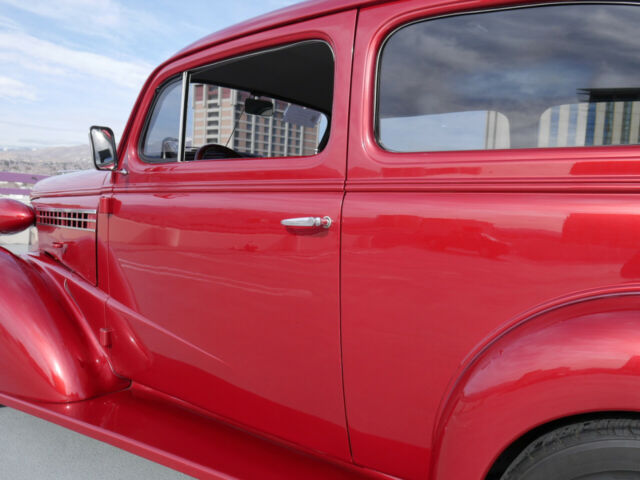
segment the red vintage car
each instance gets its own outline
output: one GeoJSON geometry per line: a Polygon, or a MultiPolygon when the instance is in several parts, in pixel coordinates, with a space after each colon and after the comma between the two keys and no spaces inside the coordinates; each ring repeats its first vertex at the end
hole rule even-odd
{"type": "Polygon", "coordinates": [[[35,184],[31,208],[5,199],[0,205],[0,232],[9,233],[37,224],[39,243],[21,258],[0,250],[0,402],[102,440],[200,478],[277,479],[354,478],[456,480],[640,479],[640,5],[628,2],[566,2],[321,0],[300,4],[206,37],[158,66],[144,86],[117,147],[111,129],[93,126],[90,134],[96,170],[52,177],[35,184]]]}

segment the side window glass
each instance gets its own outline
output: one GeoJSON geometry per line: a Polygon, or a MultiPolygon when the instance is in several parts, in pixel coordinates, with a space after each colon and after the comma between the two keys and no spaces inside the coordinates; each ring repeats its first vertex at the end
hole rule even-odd
{"type": "Polygon", "coordinates": [[[566,104],[550,107],[541,115],[538,130],[538,147],[554,147],[638,144],[640,129],[640,101],[600,101],[594,96],[592,102],[566,104]]]}
{"type": "Polygon", "coordinates": [[[211,160],[227,158],[276,157],[308,156],[318,153],[328,142],[333,94],[334,61],[330,47],[322,41],[308,41],[236,58],[199,69],[191,73],[187,106],[185,137],[185,160],[211,160]]]}
{"type": "Polygon", "coordinates": [[[379,63],[376,128],[379,144],[389,151],[405,152],[617,145],[638,144],[640,124],[640,56],[636,55],[640,45],[637,27],[640,21],[640,7],[626,4],[593,4],[553,5],[468,14],[421,21],[400,28],[389,37],[382,48],[379,63]]]}
{"type": "Polygon", "coordinates": [[[191,83],[189,93],[189,103],[187,113],[186,160],[196,160],[236,157],[280,157],[314,155],[318,152],[321,141],[326,131],[328,119],[326,114],[314,109],[264,95],[253,95],[248,91],[213,84],[191,83]],[[256,105],[260,108],[249,111],[245,106],[248,99],[250,105],[256,105]]]}
{"type": "Polygon", "coordinates": [[[178,144],[182,90],[182,82],[178,79],[171,82],[162,87],[157,95],[147,127],[144,138],[142,152],[146,160],[154,161],[177,160],[178,144]]]}

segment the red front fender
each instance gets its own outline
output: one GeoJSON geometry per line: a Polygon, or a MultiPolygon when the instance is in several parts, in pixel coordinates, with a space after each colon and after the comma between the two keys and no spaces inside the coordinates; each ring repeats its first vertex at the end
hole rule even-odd
{"type": "Polygon", "coordinates": [[[448,400],[437,427],[431,478],[439,480],[465,479],[482,480],[500,453],[514,441],[533,428],[563,417],[593,412],[616,411],[640,411],[640,296],[626,294],[582,302],[554,310],[521,323],[488,345],[465,370],[448,400]]]}
{"type": "Polygon", "coordinates": [[[97,347],[94,339],[88,338],[82,319],[73,314],[66,301],[38,271],[25,261],[0,248],[0,392],[32,400],[44,402],[66,402],[82,400],[104,393],[120,389],[127,384],[112,373],[104,353],[97,347]]]}

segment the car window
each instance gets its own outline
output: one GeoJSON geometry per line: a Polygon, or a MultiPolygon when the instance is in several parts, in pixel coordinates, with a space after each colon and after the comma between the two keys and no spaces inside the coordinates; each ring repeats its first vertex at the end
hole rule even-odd
{"type": "Polygon", "coordinates": [[[177,160],[181,104],[182,84],[180,80],[176,79],[164,85],[157,94],[148,123],[142,149],[143,157],[149,161],[177,160]]]}
{"type": "Polygon", "coordinates": [[[333,93],[334,60],[330,47],[322,41],[307,41],[238,57],[201,68],[191,73],[186,116],[185,143],[185,160],[210,160],[226,158],[311,156],[322,150],[328,139],[333,93]]]}
{"type": "Polygon", "coordinates": [[[233,58],[195,69],[160,88],[148,119],[142,146],[142,158],[147,161],[210,160],[238,158],[293,157],[315,155],[325,147],[329,140],[333,99],[334,65],[333,52],[324,41],[304,41],[233,58]],[[183,82],[187,82],[186,98],[182,98],[183,82]],[[186,118],[181,132],[181,110],[186,118]],[[183,156],[179,150],[182,144],[184,149],[183,156]]]}
{"type": "Polygon", "coordinates": [[[187,113],[186,142],[186,160],[199,160],[240,157],[278,157],[313,155],[317,153],[327,126],[327,116],[321,112],[314,109],[264,95],[252,95],[249,91],[226,87],[214,84],[192,83],[189,90],[189,101],[187,113]],[[258,100],[253,103],[264,107],[267,111],[254,110],[251,114],[245,107],[246,100],[258,100]]]}
{"type": "Polygon", "coordinates": [[[640,36],[637,32],[640,7],[626,4],[594,4],[531,7],[476,13],[425,20],[402,27],[390,35],[382,48],[379,62],[376,131],[380,145],[390,151],[403,152],[639,144],[640,122],[640,36]]]}

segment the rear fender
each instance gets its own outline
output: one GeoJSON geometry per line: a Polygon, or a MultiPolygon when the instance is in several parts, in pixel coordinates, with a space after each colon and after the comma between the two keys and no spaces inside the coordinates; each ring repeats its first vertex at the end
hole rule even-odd
{"type": "Polygon", "coordinates": [[[499,455],[513,442],[534,428],[558,419],[586,413],[614,411],[640,412],[640,294],[625,293],[574,303],[525,320],[488,344],[467,366],[457,382],[443,409],[436,431],[430,478],[439,480],[452,479],[483,479],[499,455]],[[464,461],[459,457],[464,451],[464,461]]]}
{"type": "Polygon", "coordinates": [[[0,291],[0,392],[30,400],[44,402],[69,402],[82,400],[125,387],[128,383],[114,375],[109,366],[105,353],[96,346],[95,339],[88,338],[86,326],[81,323],[85,320],[74,313],[68,302],[43,274],[24,260],[0,248],[0,277],[2,284],[0,291]]]}

